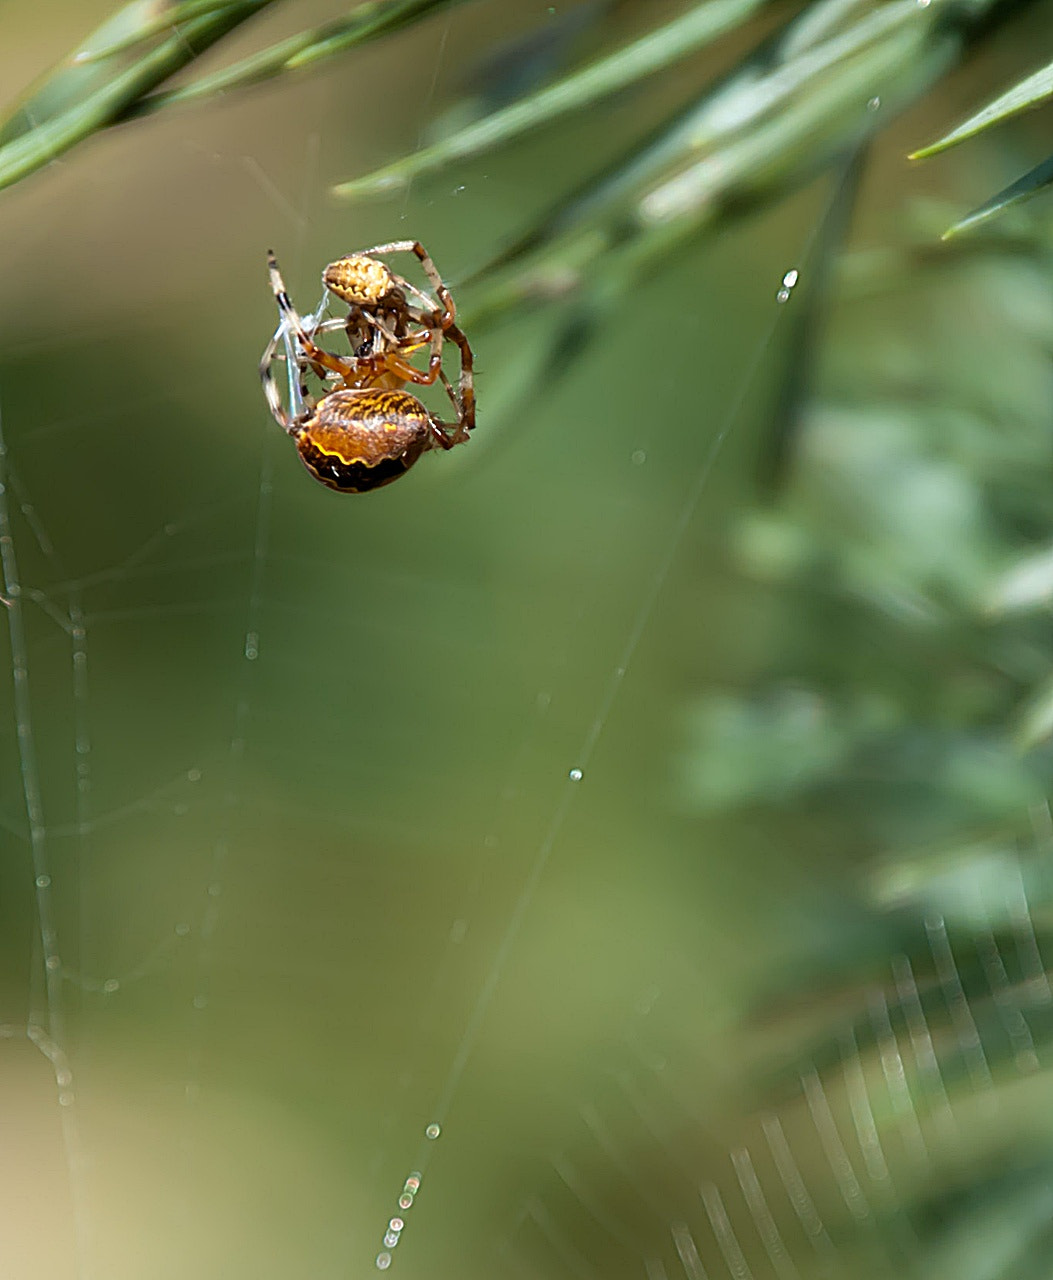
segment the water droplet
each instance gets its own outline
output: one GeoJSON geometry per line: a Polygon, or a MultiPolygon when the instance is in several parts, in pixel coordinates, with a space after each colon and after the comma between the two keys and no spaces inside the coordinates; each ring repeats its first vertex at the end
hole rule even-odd
{"type": "Polygon", "coordinates": [[[259,637],[257,632],[248,632],[245,639],[244,654],[246,659],[251,661],[257,659],[259,652],[259,637]]]}
{"type": "Polygon", "coordinates": [[[190,925],[185,922],[180,922],[175,925],[174,931],[177,936],[184,937],[190,933],[190,925]]]}
{"type": "Polygon", "coordinates": [[[583,771],[578,768],[574,768],[569,771],[568,779],[575,782],[581,781],[583,777],[583,771]]]}
{"type": "Polygon", "coordinates": [[[411,1194],[404,1192],[399,1198],[398,1202],[400,1209],[407,1210],[412,1207],[414,1198],[411,1194]]]}
{"type": "Polygon", "coordinates": [[[641,450],[637,450],[632,453],[631,460],[632,464],[638,466],[643,465],[646,461],[647,456],[645,451],[641,450]]]}
{"type": "Polygon", "coordinates": [[[201,780],[202,776],[202,771],[197,768],[193,768],[187,771],[187,780],[191,782],[197,782],[201,780]]]}
{"type": "Polygon", "coordinates": [[[388,1249],[396,1247],[399,1242],[399,1234],[388,1230],[383,1237],[383,1243],[388,1249]]]}
{"type": "Polygon", "coordinates": [[[49,971],[57,971],[61,966],[61,961],[59,955],[49,955],[46,960],[46,966],[49,971]]]}
{"type": "Polygon", "coordinates": [[[51,876],[44,874],[37,877],[35,881],[36,886],[41,889],[49,887],[51,884],[51,876]]]}
{"type": "Polygon", "coordinates": [[[868,111],[877,111],[881,105],[881,100],[879,96],[873,96],[868,100],[867,107],[868,111]]]}
{"type": "Polygon", "coordinates": [[[74,1096],[72,1092],[61,1092],[58,1096],[58,1104],[63,1107],[69,1107],[73,1105],[74,1101],[74,1096]]]}
{"type": "Polygon", "coordinates": [[[114,978],[109,978],[103,984],[103,991],[106,993],[111,994],[119,990],[120,986],[120,981],[114,978]]]}
{"type": "Polygon", "coordinates": [[[396,1233],[400,1233],[404,1228],[405,1225],[404,1220],[398,1217],[393,1217],[389,1222],[389,1226],[390,1230],[396,1233]]]}
{"type": "Polygon", "coordinates": [[[798,283],[800,274],[798,269],[794,268],[787,271],[782,278],[782,283],[786,288],[791,289],[798,283]]]}
{"type": "Polygon", "coordinates": [[[425,1136],[430,1140],[436,1139],[440,1136],[441,1128],[437,1123],[430,1123],[425,1130],[425,1136]]]}
{"type": "Polygon", "coordinates": [[[200,994],[194,997],[192,1002],[193,1006],[196,1010],[202,1010],[206,1008],[208,1004],[207,996],[200,994]]]}
{"type": "Polygon", "coordinates": [[[377,1255],[376,1264],[377,1269],[384,1270],[389,1268],[392,1260],[390,1253],[383,1251],[377,1255]]]}
{"type": "Polygon", "coordinates": [[[414,1172],[407,1179],[405,1185],[405,1189],[412,1194],[419,1190],[421,1183],[421,1174],[414,1172]]]}
{"type": "Polygon", "coordinates": [[[61,1087],[68,1087],[72,1082],[72,1073],[67,1069],[61,1069],[56,1072],[56,1083],[61,1087]]]}

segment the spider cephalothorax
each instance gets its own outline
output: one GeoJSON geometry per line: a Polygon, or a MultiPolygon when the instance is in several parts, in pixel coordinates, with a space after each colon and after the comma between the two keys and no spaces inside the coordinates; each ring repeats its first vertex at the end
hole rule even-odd
{"type": "Polygon", "coordinates": [[[268,255],[271,287],[279,307],[280,323],[261,360],[261,378],[272,415],[295,441],[302,461],[319,481],[341,492],[363,492],[393,482],[430,448],[449,449],[467,440],[475,422],[473,355],[466,337],[455,323],[455,305],[432,260],[418,241],[399,241],[345,256],[327,265],[322,277],[326,292],[316,312],[302,318],[292,304],[272,253],[268,255]],[[442,422],[405,388],[407,384],[430,385],[440,381],[456,411],[455,422],[442,422]],[[394,272],[376,255],[409,251],[417,256],[435,298],[394,272]],[[456,390],[442,370],[443,348],[446,339],[458,346],[460,373],[456,390]],[[339,356],[316,344],[317,337],[343,330],[352,354],[339,356]],[[286,362],[288,409],[284,404],[270,367],[276,359],[286,362]],[[348,305],[347,316],[323,318],[330,293],[348,305]],[[317,400],[308,394],[305,380],[310,372],[327,388],[317,400]],[[428,349],[427,368],[416,367],[411,358],[428,349]]]}

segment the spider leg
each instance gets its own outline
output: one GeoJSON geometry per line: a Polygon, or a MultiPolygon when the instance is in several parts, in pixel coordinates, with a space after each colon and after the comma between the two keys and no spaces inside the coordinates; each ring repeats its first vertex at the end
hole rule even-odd
{"type": "MultiPolygon", "coordinates": [[[[294,335],[305,358],[316,370],[320,367],[333,372],[344,378],[353,378],[356,371],[355,364],[331,355],[317,346],[313,341],[287,292],[272,251],[268,251],[268,265],[272,290],[286,326],[294,335]]],[[[323,331],[328,321],[316,327],[315,332],[323,331]]]]}
{"type": "MultiPolygon", "coordinates": [[[[442,327],[447,330],[454,322],[456,315],[456,309],[451,295],[444,283],[433,261],[420,241],[403,240],[377,245],[363,252],[368,256],[399,252],[411,252],[416,256],[436,293],[442,308],[442,327]]],[[[409,284],[410,289],[419,297],[423,297],[420,291],[409,284]]]]}
{"type": "Polygon", "coordinates": [[[264,351],[260,364],[260,375],[267,404],[276,422],[286,431],[290,431],[290,420],[282,404],[280,394],[271,370],[272,365],[277,356],[277,349],[285,334],[284,322],[274,334],[264,351]]]}
{"type": "Polygon", "coordinates": [[[455,406],[458,410],[460,438],[464,440],[475,427],[476,407],[474,385],[474,356],[466,336],[458,326],[451,324],[446,330],[446,337],[457,345],[459,349],[461,367],[457,394],[455,398],[447,381],[446,385],[455,406]]]}
{"type": "Polygon", "coordinates": [[[446,429],[446,425],[433,416],[429,415],[428,427],[432,442],[432,447],[438,447],[446,451],[452,448],[458,441],[450,437],[446,429]]]}
{"type": "Polygon", "coordinates": [[[426,371],[419,370],[402,357],[398,350],[384,353],[384,360],[387,370],[394,373],[405,381],[420,385],[431,385],[440,377],[442,364],[443,331],[437,327],[412,337],[412,346],[403,346],[401,350],[415,350],[424,345],[426,340],[430,345],[430,354],[428,367],[426,371]]]}
{"type": "Polygon", "coordinates": [[[362,318],[377,331],[386,347],[401,347],[404,339],[392,328],[388,326],[380,316],[367,312],[362,312],[362,318]]]}

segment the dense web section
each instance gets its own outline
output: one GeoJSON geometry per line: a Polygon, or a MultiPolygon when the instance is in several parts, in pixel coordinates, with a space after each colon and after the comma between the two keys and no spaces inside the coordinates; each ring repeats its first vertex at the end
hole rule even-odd
{"type": "MultiPolygon", "coordinates": [[[[667,695],[663,639],[677,624],[709,513],[721,506],[716,477],[777,372],[780,347],[824,217],[820,206],[803,237],[769,250],[772,266],[742,284],[745,344],[703,420],[674,437],[663,426],[697,390],[694,368],[656,389],[634,378],[635,331],[584,357],[570,385],[482,443],[508,351],[483,347],[477,462],[430,457],[387,498],[340,499],[310,484],[259,396],[254,363],[273,326],[260,243],[250,245],[259,328],[240,310],[222,354],[190,335],[191,389],[170,366],[114,401],[119,368],[170,337],[154,317],[139,349],[130,322],[116,315],[69,360],[83,392],[75,412],[45,385],[49,361],[33,336],[0,385],[0,566],[11,678],[5,742],[3,1048],[11,1063],[10,1116],[26,1126],[25,1220],[9,1227],[17,1273],[59,1277],[364,1275],[391,1268],[412,1275],[494,1274],[752,1280],[899,1271],[920,1249],[908,1191],[969,1152],[963,1116],[997,1110],[1005,1079],[1040,1080],[1053,1002],[1032,904],[1047,897],[1048,809],[1033,810],[1031,839],[983,851],[1004,887],[970,912],[931,893],[901,894],[895,944],[846,992],[816,978],[809,1021],[773,1055],[742,1048],[733,1030],[742,1006],[721,985],[743,950],[761,970],[778,964],[778,949],[721,888],[705,906],[654,812],[650,703],[667,695]],[[728,912],[725,944],[698,940],[728,912]],[[761,1084],[740,1065],[776,1058],[761,1084]]],[[[282,260],[302,281],[358,239],[313,211],[333,139],[328,126],[309,130],[299,205],[272,176],[267,152],[209,143],[209,172],[279,223],[293,244],[282,260]]],[[[431,201],[407,192],[384,239],[417,234],[432,248],[476,194],[459,181],[431,201]]],[[[428,123],[455,28],[443,18],[418,123],[428,123]]],[[[332,78],[310,105],[344,103],[332,78]]]]}

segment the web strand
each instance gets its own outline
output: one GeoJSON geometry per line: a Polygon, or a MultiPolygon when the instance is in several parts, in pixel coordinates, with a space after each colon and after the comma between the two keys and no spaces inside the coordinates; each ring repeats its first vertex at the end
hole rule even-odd
{"type": "Polygon", "coordinates": [[[31,1012],[25,1035],[50,1062],[54,1073],[73,1213],[77,1274],[84,1280],[91,1280],[87,1257],[88,1213],[79,1127],[75,1109],[74,1082],[67,1047],[61,955],[52,902],[52,882],[47,833],[37,760],[30,692],[29,662],[22,607],[22,591],[8,500],[7,452],[0,406],[0,566],[12,662],[13,699],[20,778],[28,827],[38,929],[37,939],[43,964],[45,1004],[43,1024],[31,1012]]]}

